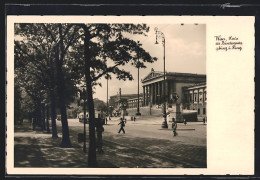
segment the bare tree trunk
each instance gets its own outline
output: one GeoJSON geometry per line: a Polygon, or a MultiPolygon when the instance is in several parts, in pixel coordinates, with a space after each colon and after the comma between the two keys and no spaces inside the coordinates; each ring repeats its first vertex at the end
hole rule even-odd
{"type": "Polygon", "coordinates": [[[57,80],[55,74],[55,66],[53,61],[51,60],[50,59],[50,64],[51,68],[50,73],[50,88],[49,86],[50,94],[51,110],[51,118],[52,134],[52,138],[54,139],[58,138],[56,122],[56,94],[55,89],[57,80]]]}
{"type": "Polygon", "coordinates": [[[41,100],[39,99],[36,100],[36,105],[37,119],[37,124],[40,128],[41,126],[42,131],[43,129],[42,119],[41,106],[41,100]]]}
{"type": "Polygon", "coordinates": [[[41,103],[42,117],[42,126],[43,128],[41,129],[46,130],[45,116],[45,104],[43,104],[41,103]]]}
{"type": "Polygon", "coordinates": [[[46,123],[47,129],[47,133],[50,133],[49,124],[49,105],[47,105],[46,108],[46,123]]]}
{"type": "Polygon", "coordinates": [[[65,103],[65,97],[64,88],[65,90],[64,83],[64,75],[62,69],[62,63],[64,55],[61,50],[59,50],[63,48],[63,41],[61,29],[61,23],[59,26],[60,42],[61,43],[57,45],[55,51],[55,58],[57,74],[57,88],[59,99],[59,106],[61,115],[62,131],[62,141],[60,146],[66,148],[70,148],[71,146],[71,142],[69,136],[69,130],[68,125],[66,108],[65,103]]]}
{"type": "Polygon", "coordinates": [[[96,158],[96,147],[95,128],[95,118],[94,105],[92,87],[92,83],[90,73],[90,60],[89,41],[89,33],[88,29],[84,24],[83,26],[85,38],[84,36],[84,48],[85,68],[85,74],[87,90],[87,97],[88,103],[87,103],[89,110],[89,142],[88,161],[88,166],[90,167],[94,167],[97,165],[96,158]]]}
{"type": "Polygon", "coordinates": [[[62,131],[62,141],[60,146],[62,147],[66,147],[67,148],[71,147],[71,144],[69,136],[69,131],[67,117],[66,108],[64,98],[65,100],[64,89],[64,79],[61,67],[59,64],[57,67],[58,85],[57,83],[58,87],[56,88],[58,88],[59,102],[59,106],[61,115],[62,131]]]}
{"type": "Polygon", "coordinates": [[[51,94],[51,114],[52,130],[52,138],[58,138],[57,132],[56,121],[56,99],[53,91],[51,94]]]}

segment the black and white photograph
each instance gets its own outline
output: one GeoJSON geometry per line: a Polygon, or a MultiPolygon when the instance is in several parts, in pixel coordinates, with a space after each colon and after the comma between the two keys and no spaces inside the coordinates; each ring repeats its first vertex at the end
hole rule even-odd
{"type": "Polygon", "coordinates": [[[205,66],[206,62],[206,24],[165,24],[161,25],[139,24],[88,24],[36,23],[16,23],[15,28],[15,85],[15,101],[14,162],[15,167],[66,167],[75,168],[90,167],[113,168],[206,168],[206,130],[207,112],[206,70],[205,66]]]}
{"type": "MultiPolygon", "coordinates": [[[[190,170],[194,173],[213,168],[212,163],[228,160],[221,155],[228,147],[219,146],[218,141],[223,142],[222,138],[228,138],[239,132],[227,130],[230,122],[223,122],[231,116],[222,118],[225,113],[241,107],[234,105],[229,107],[222,98],[230,93],[227,85],[226,93],[222,91],[217,92],[217,86],[221,88],[230,83],[229,78],[217,80],[218,73],[230,65],[223,66],[212,60],[212,51],[221,57],[228,53],[234,56],[245,52],[247,45],[243,37],[232,33],[223,34],[212,32],[212,24],[208,30],[208,21],[195,19],[179,21],[152,21],[135,21],[89,22],[82,17],[83,22],[75,21],[51,21],[49,16],[45,21],[44,16],[39,20],[15,21],[11,21],[12,47],[13,74],[13,117],[10,121],[12,129],[12,143],[8,144],[12,151],[11,159],[14,170],[49,169],[51,173],[55,173],[55,169],[65,168],[64,173],[70,168],[77,169],[91,168],[87,174],[93,169],[97,174],[108,169],[110,174],[116,173],[115,168],[136,170],[141,169],[146,169],[151,173],[161,169],[190,170]],[[227,108],[218,105],[221,101],[227,108]]],[[[245,132],[252,130],[252,123],[245,127],[245,132]]],[[[241,82],[247,82],[242,77],[241,82]]]]}

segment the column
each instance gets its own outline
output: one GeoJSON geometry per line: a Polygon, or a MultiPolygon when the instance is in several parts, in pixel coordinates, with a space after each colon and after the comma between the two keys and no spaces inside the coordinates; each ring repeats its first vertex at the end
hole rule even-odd
{"type": "Polygon", "coordinates": [[[165,80],[165,98],[167,99],[165,99],[168,104],[169,102],[169,89],[167,88],[169,88],[168,84],[168,80],[165,80]]]}
{"type": "Polygon", "coordinates": [[[193,110],[195,110],[195,105],[196,107],[195,103],[196,105],[195,97],[195,93],[193,88],[192,92],[193,96],[193,110]]]}
{"type": "Polygon", "coordinates": [[[146,86],[146,101],[145,99],[146,102],[147,107],[149,103],[149,86],[146,86]]]}
{"type": "Polygon", "coordinates": [[[158,104],[158,95],[157,97],[158,93],[158,83],[155,83],[155,104],[158,104]]]}
{"type": "Polygon", "coordinates": [[[148,87],[149,96],[148,99],[149,99],[148,102],[151,102],[151,83],[148,87]]]}
{"type": "Polygon", "coordinates": [[[155,104],[155,98],[156,94],[155,89],[155,83],[152,84],[153,94],[153,104],[155,104]]]}
{"type": "Polygon", "coordinates": [[[171,90],[172,86],[171,81],[170,79],[168,86],[169,85],[168,93],[169,101],[170,102],[171,93],[172,91],[171,90]]]}
{"type": "Polygon", "coordinates": [[[172,81],[172,91],[171,89],[172,97],[173,97],[175,91],[177,94],[176,86],[176,82],[174,81],[172,81]]]}
{"type": "Polygon", "coordinates": [[[145,106],[145,86],[143,86],[143,99],[142,106],[145,106]]]}
{"type": "Polygon", "coordinates": [[[164,83],[163,80],[161,85],[162,87],[162,97],[161,100],[162,98],[162,103],[164,103],[164,95],[165,97],[164,90],[164,83]]]}
{"type": "Polygon", "coordinates": [[[162,82],[159,82],[159,102],[161,105],[162,101],[162,82]]]}
{"type": "Polygon", "coordinates": [[[150,95],[152,106],[153,104],[153,84],[150,84],[150,89],[151,87],[150,93],[151,91],[150,95]]]}

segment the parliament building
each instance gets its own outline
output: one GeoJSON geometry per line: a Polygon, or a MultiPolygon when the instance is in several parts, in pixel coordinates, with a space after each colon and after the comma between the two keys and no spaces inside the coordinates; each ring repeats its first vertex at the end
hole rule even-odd
{"type": "Polygon", "coordinates": [[[165,96],[166,101],[170,104],[174,101],[174,96],[178,95],[179,99],[177,100],[182,101],[184,97],[183,91],[183,87],[191,86],[195,84],[204,83],[206,82],[206,75],[200,74],[182,73],[170,72],[166,72],[165,75],[165,87],[166,85],[165,95],[164,94],[163,85],[164,87],[163,79],[164,81],[164,76],[163,72],[155,71],[152,69],[150,73],[142,80],[143,94],[143,106],[148,106],[150,102],[152,106],[153,105],[157,105],[163,103],[163,97],[165,96]]]}
{"type": "MultiPolygon", "coordinates": [[[[207,94],[206,87],[206,74],[179,73],[175,72],[165,72],[165,95],[164,92],[164,73],[160,71],[154,71],[154,69],[151,69],[151,72],[141,80],[142,84],[143,92],[141,97],[140,95],[140,109],[141,111],[148,107],[156,110],[158,107],[162,107],[164,97],[167,103],[167,108],[171,108],[173,106],[178,106],[182,112],[190,110],[191,111],[196,111],[199,119],[206,116],[206,92],[207,94]]],[[[129,110],[137,108],[137,98],[131,98],[127,100],[129,110]]]]}

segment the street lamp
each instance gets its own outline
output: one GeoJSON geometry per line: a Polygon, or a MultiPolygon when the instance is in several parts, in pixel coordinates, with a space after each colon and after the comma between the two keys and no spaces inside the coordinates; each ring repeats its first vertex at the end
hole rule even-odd
{"type": "Polygon", "coordinates": [[[108,74],[106,75],[107,81],[107,111],[106,115],[107,117],[109,112],[109,108],[108,103],[109,105],[108,100],[108,74]]]}
{"type": "Polygon", "coordinates": [[[80,98],[83,99],[83,105],[84,119],[84,133],[83,131],[84,135],[84,139],[83,137],[84,142],[83,147],[83,152],[86,153],[86,105],[87,93],[85,89],[84,87],[82,91],[80,91],[80,98]]]}
{"type": "Polygon", "coordinates": [[[155,28],[156,40],[155,44],[159,44],[157,40],[157,38],[162,38],[162,43],[164,50],[163,58],[164,66],[164,74],[163,78],[164,76],[163,85],[163,100],[164,104],[163,109],[163,116],[164,120],[162,124],[162,128],[168,128],[167,120],[166,109],[166,89],[165,84],[166,86],[165,73],[165,36],[163,32],[157,30],[159,29],[156,26],[155,28]]]}
{"type": "Polygon", "coordinates": [[[138,50],[137,54],[138,58],[137,66],[138,72],[138,96],[137,107],[137,111],[136,115],[139,116],[141,115],[140,110],[139,106],[140,108],[139,95],[139,70],[140,66],[139,57],[139,46],[141,45],[138,40],[138,50]]]}

